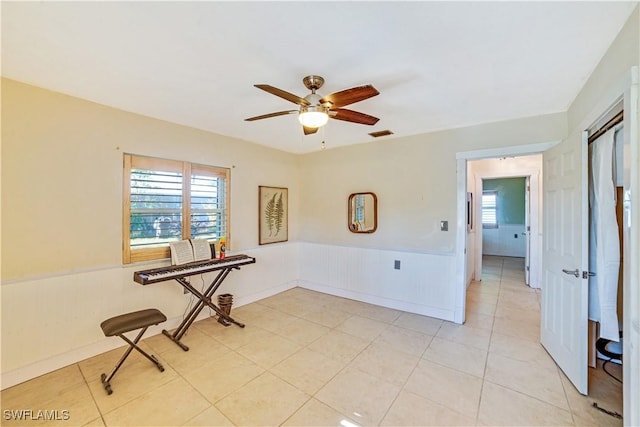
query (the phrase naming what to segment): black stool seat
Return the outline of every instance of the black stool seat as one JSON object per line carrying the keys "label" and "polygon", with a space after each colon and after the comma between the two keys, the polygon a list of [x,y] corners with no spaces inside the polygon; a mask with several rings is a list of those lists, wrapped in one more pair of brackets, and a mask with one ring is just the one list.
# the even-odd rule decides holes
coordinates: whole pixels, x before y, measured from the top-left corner
{"label": "black stool seat", "polygon": [[[101,381],[108,394],[112,394],[110,381],[134,348],[135,349],[153,363],[161,372],[165,371],[163,367],[156,357],[147,353],[137,345],[149,326],[161,323],[167,320],[166,316],[157,309],[147,309],[139,311],[128,313],[113,317],[102,322],[100,326],[105,336],[118,336],[130,345],[129,346],[109,375],[101,374]],[[131,340],[123,334],[135,330],[140,330],[135,339]]]}
{"label": "black stool seat", "polygon": [[121,334],[153,325],[161,323],[167,320],[166,316],[157,309],[146,309],[113,317],[102,322],[100,326],[107,337]]}

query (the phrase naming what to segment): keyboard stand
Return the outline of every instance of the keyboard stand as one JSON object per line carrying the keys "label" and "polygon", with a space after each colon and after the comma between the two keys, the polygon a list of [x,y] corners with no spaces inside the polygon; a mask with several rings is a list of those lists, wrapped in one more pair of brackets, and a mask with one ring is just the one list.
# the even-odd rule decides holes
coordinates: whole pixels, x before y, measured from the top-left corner
{"label": "keyboard stand", "polygon": [[235,320],[228,315],[215,304],[212,302],[211,298],[227,276],[234,269],[240,270],[240,266],[230,266],[222,268],[203,294],[195,288],[183,277],[173,278],[179,283],[189,292],[198,298],[198,301],[185,317],[173,333],[163,330],[162,333],[187,352],[190,348],[180,341],[191,325],[203,309],[207,306],[216,312],[219,317],[221,323],[225,326],[229,326],[233,323],[243,329],[245,325]]}

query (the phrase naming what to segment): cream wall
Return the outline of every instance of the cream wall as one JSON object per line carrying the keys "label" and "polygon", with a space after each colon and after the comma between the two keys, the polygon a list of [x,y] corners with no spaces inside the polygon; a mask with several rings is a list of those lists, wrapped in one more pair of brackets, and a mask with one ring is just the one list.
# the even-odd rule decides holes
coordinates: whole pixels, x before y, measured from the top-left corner
{"label": "cream wall", "polygon": [[297,161],[294,155],[246,142],[125,112],[8,80],[2,79],[3,126],[2,166],[3,236],[2,280],[17,279],[36,275],[73,271],[121,264],[122,226],[122,153],[129,153],[182,160],[231,168],[231,250],[257,247],[258,225],[256,221],[258,185],[275,185],[289,187],[290,210],[289,229],[290,240],[295,240],[297,231]]}
{"label": "cream wall", "polygon": [[[492,148],[561,140],[566,133],[566,117],[564,112],[401,138],[381,140],[302,155],[300,162],[300,185],[304,190],[300,195],[300,239],[309,242],[424,253],[441,253],[450,254],[455,251],[456,204],[456,153],[483,148]],[[347,199],[350,193],[372,191],[378,195],[378,230],[369,236],[350,233],[347,227]],[[449,232],[440,231],[440,220],[449,220]]]}
{"label": "cream wall", "polygon": [[[123,152],[188,161],[231,168],[231,221],[230,252],[254,255],[258,262],[230,275],[220,291],[233,291],[237,306],[295,286],[298,275],[295,242],[298,232],[298,163],[295,155],[247,142],[133,114],[9,80],[2,79],[2,387],[68,364],[120,343],[103,337],[98,324],[108,317],[141,308],[158,307],[170,318],[166,325],[176,324],[181,318],[189,299],[176,283],[142,286],[132,281],[133,271],[167,264],[168,261],[122,266],[122,178]],[[258,185],[289,187],[289,244],[258,246]]]}

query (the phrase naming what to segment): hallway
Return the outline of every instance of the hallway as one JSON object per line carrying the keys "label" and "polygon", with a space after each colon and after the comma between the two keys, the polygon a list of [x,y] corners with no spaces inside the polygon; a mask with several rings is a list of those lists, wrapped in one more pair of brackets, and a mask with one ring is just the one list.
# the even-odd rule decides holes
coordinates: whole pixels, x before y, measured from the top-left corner
{"label": "hallway", "polygon": [[[603,371],[600,360],[597,369],[589,369],[589,396],[580,395],[540,344],[540,314],[541,290],[529,288],[524,282],[524,258],[485,256],[483,260],[482,282],[471,282],[467,290],[467,326],[491,331],[478,420],[482,424],[501,425],[524,425],[565,424],[571,422],[559,416],[565,411],[570,411],[574,425],[623,425],[621,420],[597,410],[592,406],[593,402],[608,410],[622,414],[622,386]],[[609,363],[606,369],[617,377],[622,378],[621,366]],[[558,417],[554,420],[549,417]]]}

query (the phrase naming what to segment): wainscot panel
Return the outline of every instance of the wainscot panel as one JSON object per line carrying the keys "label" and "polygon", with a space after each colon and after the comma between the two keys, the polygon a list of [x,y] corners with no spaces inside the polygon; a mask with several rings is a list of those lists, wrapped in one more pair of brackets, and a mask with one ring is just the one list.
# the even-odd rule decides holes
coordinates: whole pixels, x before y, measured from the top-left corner
{"label": "wainscot panel", "polygon": [[[321,292],[418,314],[454,321],[455,304],[455,254],[433,254],[380,250],[301,242],[299,246],[300,275],[299,286]],[[396,261],[400,261],[400,269],[395,269]]]}

